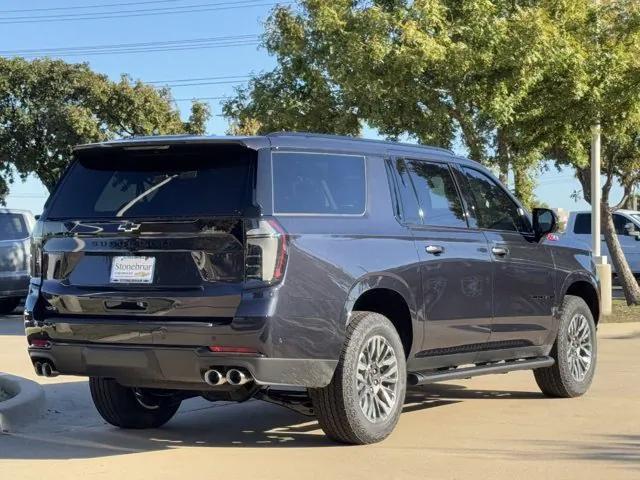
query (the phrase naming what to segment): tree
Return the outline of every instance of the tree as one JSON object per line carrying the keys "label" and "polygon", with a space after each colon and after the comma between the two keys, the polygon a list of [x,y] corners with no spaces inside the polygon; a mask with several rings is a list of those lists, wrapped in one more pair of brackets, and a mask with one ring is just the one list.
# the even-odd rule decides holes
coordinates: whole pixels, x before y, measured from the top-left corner
{"label": "tree", "polygon": [[236,130],[258,132],[274,129],[305,129],[357,134],[363,121],[391,139],[406,135],[423,143],[449,147],[460,138],[474,160],[499,167],[501,179],[505,182],[510,168],[514,171],[516,192],[528,205],[533,199],[532,169],[543,157],[543,151],[518,127],[517,108],[541,75],[550,50],[548,18],[534,1],[385,0],[365,1],[339,0],[310,0],[301,2],[298,11],[284,6],[275,8],[267,24],[264,42],[266,49],[278,59],[276,70],[258,76],[225,105],[224,112]]}
{"label": "tree", "polygon": [[[545,145],[548,156],[558,163],[575,167],[585,200],[591,203],[590,175],[590,125],[598,120],[602,125],[602,172],[605,176],[601,201],[602,227],[613,264],[629,304],[640,304],[640,288],[629,267],[614,229],[612,212],[623,206],[640,180],[640,64],[640,3],[635,0],[616,0],[599,4],[585,0],[575,0],[562,2],[547,2],[547,15],[556,19],[549,32],[555,47],[543,77],[520,106],[526,113],[529,136],[539,139],[533,143]],[[612,206],[610,195],[615,178],[622,184],[624,191],[623,200]]]}
{"label": "tree", "polygon": [[174,106],[169,89],[157,89],[123,75],[118,83],[111,81],[105,76],[91,71],[87,64],[69,64],[59,60],[41,59],[30,61],[20,58],[0,58],[0,201],[7,194],[16,172],[23,179],[34,173],[50,192],[70,161],[74,145],[136,135],[189,133],[202,134],[210,114],[208,105],[193,102],[189,121],[181,121],[179,112]]}
{"label": "tree", "polygon": [[[532,174],[543,158],[574,167],[588,195],[590,125],[598,118],[604,127],[604,170],[608,177],[603,189],[604,233],[629,303],[640,303],[640,293],[613,231],[609,193],[615,177],[622,180],[627,190],[633,187],[638,169],[634,140],[640,130],[640,40],[638,36],[640,3],[636,0],[610,0],[599,6],[591,0],[302,0],[298,9],[277,6],[268,21],[263,45],[277,58],[278,68],[256,78],[225,105],[224,113],[235,126],[250,126],[253,132],[283,128],[337,131],[346,124],[333,120],[348,118],[350,128],[365,122],[391,138],[407,135],[423,143],[449,147],[459,138],[464,143],[472,159],[499,167],[501,180],[506,181],[510,168],[514,173],[516,193],[528,206],[534,201]],[[315,108],[327,101],[331,108]]]}

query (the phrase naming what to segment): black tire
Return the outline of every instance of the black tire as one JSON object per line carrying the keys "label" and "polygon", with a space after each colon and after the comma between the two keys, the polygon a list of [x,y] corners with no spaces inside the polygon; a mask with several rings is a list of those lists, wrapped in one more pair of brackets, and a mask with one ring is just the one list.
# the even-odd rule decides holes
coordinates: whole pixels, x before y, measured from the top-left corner
{"label": "black tire", "polygon": [[[563,302],[562,311],[557,336],[550,354],[555,359],[555,364],[550,367],[535,369],[534,374],[537,383],[542,392],[547,396],[561,398],[569,398],[581,396],[588,390],[592,382],[595,371],[597,359],[597,347],[596,326],[591,311],[583,299],[575,296],[567,295]],[[572,319],[577,316],[583,316],[586,320],[589,330],[588,334],[592,348],[591,353],[591,361],[585,375],[582,379],[578,379],[571,373],[571,363],[568,356],[571,345],[568,332]]]}
{"label": "black tire", "polygon": [[9,298],[0,299],[0,315],[6,315],[11,313],[19,306],[21,299],[20,297],[13,297]]}
{"label": "black tire", "polygon": [[[370,312],[354,312],[346,332],[346,338],[335,373],[329,385],[323,388],[309,389],[309,394],[320,425],[327,436],[336,441],[349,444],[367,444],[381,441],[391,433],[399,420],[405,397],[407,379],[405,353],[398,333],[391,322],[382,315]],[[394,351],[397,368],[397,377],[395,401],[386,416],[375,423],[367,417],[360,405],[356,380],[358,359],[368,340],[376,336],[381,336]],[[381,368],[378,375],[382,375]]]}
{"label": "black tire", "polygon": [[91,395],[96,408],[105,421],[115,426],[126,429],[143,429],[160,427],[170,420],[179,408],[181,401],[171,396],[158,397],[154,396],[143,397],[137,396],[134,389],[122,386],[113,379],[105,378],[91,377],[89,382]]}

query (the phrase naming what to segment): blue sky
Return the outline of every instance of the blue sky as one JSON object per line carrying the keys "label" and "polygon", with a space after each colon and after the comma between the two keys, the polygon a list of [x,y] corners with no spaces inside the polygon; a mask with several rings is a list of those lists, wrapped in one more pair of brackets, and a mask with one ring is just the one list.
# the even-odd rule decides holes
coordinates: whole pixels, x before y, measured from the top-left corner
{"label": "blue sky", "polygon": [[[271,0],[213,0],[163,0],[159,1],[111,0],[107,2],[68,0],[54,2],[45,0],[24,0],[19,2],[0,0],[0,44],[4,50],[44,49],[181,40],[258,34],[262,32],[264,21],[275,2]],[[228,47],[97,55],[76,55],[62,57],[68,62],[88,62],[93,69],[116,79],[123,73],[144,81],[157,81],[211,77],[245,76],[271,68],[276,62],[254,44]],[[581,189],[570,170],[557,171],[553,168],[538,177],[537,196],[551,206],[574,210],[589,207],[584,201],[576,203],[569,197],[573,191]],[[48,193],[37,179],[31,178],[24,183],[19,182],[13,185],[6,204],[11,208],[25,208],[39,214]],[[233,93],[234,84],[218,83],[206,85],[175,87],[173,91],[175,99],[228,96]],[[104,12],[154,9],[157,14],[170,8],[181,8],[198,11],[179,13],[98,18]],[[208,134],[224,134],[227,124],[220,114],[219,100],[211,100],[213,117],[208,126]],[[85,13],[90,19],[67,21],[33,21],[37,16],[58,15],[66,17]],[[59,10],[40,11],[6,12],[10,10],[49,8],[53,7]],[[86,6],[125,3],[131,4],[96,8],[81,8]],[[189,101],[179,101],[178,106],[188,114]],[[7,18],[21,17],[19,23],[8,23]],[[365,130],[365,136],[375,137],[375,131]],[[613,200],[620,195],[620,190],[616,189]]]}

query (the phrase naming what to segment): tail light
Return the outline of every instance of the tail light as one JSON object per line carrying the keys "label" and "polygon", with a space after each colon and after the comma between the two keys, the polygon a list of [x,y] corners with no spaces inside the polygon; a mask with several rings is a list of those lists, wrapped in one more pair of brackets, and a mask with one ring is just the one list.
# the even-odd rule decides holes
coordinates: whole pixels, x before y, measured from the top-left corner
{"label": "tail light", "polygon": [[42,273],[42,225],[40,221],[37,221],[32,232],[30,243],[30,274],[32,278],[40,277]]}
{"label": "tail light", "polygon": [[282,280],[285,272],[288,252],[287,248],[288,238],[286,232],[275,219],[249,221],[246,232],[245,273],[245,281],[251,283],[274,284]]}

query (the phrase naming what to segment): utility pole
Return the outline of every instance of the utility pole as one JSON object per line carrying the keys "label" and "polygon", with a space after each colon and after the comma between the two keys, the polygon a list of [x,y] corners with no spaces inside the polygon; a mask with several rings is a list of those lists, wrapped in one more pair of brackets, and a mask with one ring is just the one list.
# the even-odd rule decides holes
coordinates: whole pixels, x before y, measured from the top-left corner
{"label": "utility pole", "polygon": [[[592,252],[600,283],[601,308],[600,309],[602,315],[610,315],[612,312],[612,272],[606,256],[602,256],[601,251],[601,149],[601,126],[598,118],[591,128],[592,137],[591,140],[591,205],[592,209],[591,214]],[[600,5],[600,0],[594,0],[597,9]],[[596,23],[597,19],[598,12],[596,12]],[[599,43],[596,37],[596,45]]]}

